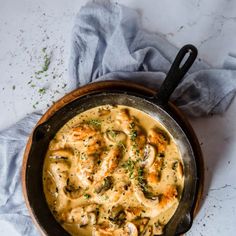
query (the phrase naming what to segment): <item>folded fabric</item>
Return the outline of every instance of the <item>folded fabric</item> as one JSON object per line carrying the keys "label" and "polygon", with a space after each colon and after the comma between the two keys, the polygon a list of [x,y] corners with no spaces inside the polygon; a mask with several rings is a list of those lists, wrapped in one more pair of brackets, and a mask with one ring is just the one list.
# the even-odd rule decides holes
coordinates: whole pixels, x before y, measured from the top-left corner
{"label": "folded fabric", "polygon": [[[136,11],[117,4],[106,1],[100,1],[99,3],[93,2],[88,4],[81,9],[75,20],[75,24],[72,37],[72,50],[70,62],[70,67],[71,87],[75,88],[97,80],[105,80],[116,79],[129,80],[146,85],[152,88],[158,88],[165,77],[178,50],[164,39],[160,36],[154,33],[150,33],[141,28],[139,21],[139,16]],[[37,121],[40,117],[42,113],[35,113],[28,116],[7,130],[0,132],[0,177],[1,181],[0,196],[0,221],[8,221],[22,235],[34,236],[39,234],[32,222],[30,218],[23,199],[20,176],[23,153],[29,135]],[[195,116],[206,115],[210,113],[215,113],[224,112],[230,103],[235,94],[236,86],[236,60],[233,54],[222,69],[213,69],[202,61],[196,61],[183,82],[179,86],[173,95],[172,98],[181,109],[190,115]]]}
{"label": "folded fabric", "polygon": [[0,132],[0,178],[1,182],[0,195],[0,221],[7,221],[22,235],[26,235],[30,236],[39,235],[38,231],[33,224],[26,207],[24,202],[22,190],[21,185],[21,169],[23,157],[24,149],[28,138],[33,128],[42,114],[40,113],[35,113],[30,115],[29,115],[22,120],[18,122],[13,126],[6,130]]}
{"label": "folded fabric", "polygon": [[[121,79],[133,81],[155,89],[158,89],[177,53],[178,49],[169,43],[168,41],[157,34],[148,32],[142,28],[139,21],[140,17],[136,11],[117,4],[113,4],[108,1],[91,2],[81,9],[75,20],[75,24],[72,37],[72,53],[70,63],[71,78],[77,82],[76,86],[81,86],[93,81],[100,80]],[[226,110],[235,94],[236,90],[236,60],[235,55],[230,54],[229,63],[225,63],[224,68],[220,69],[214,69],[199,59],[196,61],[183,81],[178,87],[172,96],[172,100],[186,113],[192,116],[200,116],[207,115],[211,113],[221,113]]]}

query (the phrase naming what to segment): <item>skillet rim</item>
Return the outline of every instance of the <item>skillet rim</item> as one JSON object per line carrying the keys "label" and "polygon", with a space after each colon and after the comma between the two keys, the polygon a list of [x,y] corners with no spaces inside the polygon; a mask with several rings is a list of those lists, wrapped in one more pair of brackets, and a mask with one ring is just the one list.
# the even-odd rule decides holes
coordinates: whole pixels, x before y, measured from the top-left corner
{"label": "skillet rim", "polygon": [[[24,197],[27,207],[34,222],[40,231],[42,235],[45,235],[45,232],[39,222],[37,221],[30,205],[27,192],[26,181],[27,162],[29,155],[30,151],[32,142],[32,138],[36,127],[41,124],[45,122],[54,114],[60,109],[69,103],[77,99],[82,96],[86,95],[93,92],[99,92],[103,90],[114,90],[121,89],[125,91],[131,92],[135,92],[137,94],[141,93],[140,98],[144,95],[151,97],[155,95],[156,91],[152,89],[145,87],[142,85],[126,81],[112,80],[114,81],[101,81],[92,83],[79,88],[74,90],[66,95],[60,99],[47,110],[37,123],[34,128],[30,136],[26,145],[22,166],[22,185]],[[178,123],[185,133],[188,139],[193,150],[196,164],[197,175],[198,179],[196,188],[195,199],[192,209],[191,215],[195,217],[199,209],[200,203],[202,197],[204,180],[204,166],[202,154],[199,142],[190,124],[185,116],[172,102],[168,102],[164,107],[159,105],[163,109]]]}

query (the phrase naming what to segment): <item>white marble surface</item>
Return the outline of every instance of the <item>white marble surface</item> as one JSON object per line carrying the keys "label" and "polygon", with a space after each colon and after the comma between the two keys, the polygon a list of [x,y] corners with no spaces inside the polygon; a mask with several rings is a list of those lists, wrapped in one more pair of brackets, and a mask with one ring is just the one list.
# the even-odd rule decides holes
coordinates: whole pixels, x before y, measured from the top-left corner
{"label": "white marble surface", "polygon": [[[32,111],[43,108],[68,92],[70,88],[64,85],[68,83],[67,65],[70,48],[70,34],[73,23],[73,18],[79,9],[87,1],[65,0],[40,0],[36,1],[24,0],[19,1],[15,0],[0,0],[0,82],[0,130],[10,125]],[[216,67],[220,67],[229,52],[236,53],[236,0],[181,0],[177,1],[169,0],[120,0],[119,2],[139,10],[142,14],[144,27],[153,31],[160,32],[175,45],[180,46],[186,43],[193,43],[198,47],[200,56],[210,64]],[[192,124],[201,144],[205,161],[205,185],[204,198],[200,211],[187,235],[191,236],[206,235],[235,235],[236,227],[236,171],[236,144],[236,99],[224,115],[191,120]],[[48,52],[53,52],[49,73],[40,79],[35,79],[34,73],[40,69],[42,64],[42,50],[46,46]],[[7,223],[0,221],[0,235],[19,235]],[[41,94],[37,91],[41,88],[45,88],[47,93]]]}

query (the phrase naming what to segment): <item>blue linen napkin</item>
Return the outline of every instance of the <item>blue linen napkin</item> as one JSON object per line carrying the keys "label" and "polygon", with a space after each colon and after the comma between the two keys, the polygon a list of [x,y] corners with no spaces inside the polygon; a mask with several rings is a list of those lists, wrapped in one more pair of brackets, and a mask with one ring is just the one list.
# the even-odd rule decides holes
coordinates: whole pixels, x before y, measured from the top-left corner
{"label": "blue linen napkin", "polygon": [[[148,32],[140,27],[139,16],[136,11],[120,5],[106,1],[91,2],[81,9],[75,20],[75,24],[72,36],[72,51],[70,61],[70,74],[72,87],[78,87],[96,80],[105,80],[116,79],[129,80],[146,85],[152,88],[158,88],[163,80],[178,50],[158,34]],[[8,129],[0,132],[0,178],[1,182],[0,195],[0,220],[7,221],[22,235],[39,235],[30,218],[23,199],[20,177],[23,152],[29,135],[41,115],[40,113],[35,113],[26,117]],[[236,90],[236,59],[235,55],[229,55],[229,59],[221,69],[214,69],[200,60],[196,61],[184,80],[178,87],[171,98],[183,111],[192,116],[200,116],[212,113],[221,113],[225,111],[234,97]]]}

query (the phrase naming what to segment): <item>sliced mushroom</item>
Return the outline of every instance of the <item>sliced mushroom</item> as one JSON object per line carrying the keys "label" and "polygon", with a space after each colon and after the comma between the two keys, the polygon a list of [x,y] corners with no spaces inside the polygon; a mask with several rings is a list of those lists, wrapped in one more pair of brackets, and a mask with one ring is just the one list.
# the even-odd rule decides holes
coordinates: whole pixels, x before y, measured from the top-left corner
{"label": "sliced mushroom", "polygon": [[81,188],[79,187],[80,186],[76,187],[72,184],[68,183],[63,189],[64,192],[67,197],[71,199],[76,199],[82,196],[83,192]]}
{"label": "sliced mushroom", "polygon": [[126,229],[128,229],[127,232],[128,230],[128,235],[131,236],[138,236],[138,230],[136,226],[134,226],[136,225],[130,222],[127,222],[125,226]]}
{"label": "sliced mushroom", "polygon": [[121,205],[119,205],[114,207],[113,207],[111,211],[112,212],[110,216],[109,215],[109,220],[113,223],[119,225],[119,226],[123,224],[126,219],[126,215],[124,209]]}
{"label": "sliced mushroom", "polygon": [[141,233],[145,230],[148,223],[150,219],[148,217],[144,217],[142,218],[138,218],[133,221],[133,223],[137,226],[139,234],[140,233]]}
{"label": "sliced mushroom", "polygon": [[109,177],[104,178],[103,182],[99,184],[96,186],[95,187],[95,193],[100,194],[102,194],[111,188],[112,188],[113,184],[113,178],[111,176],[107,176]]}
{"label": "sliced mushroom", "polygon": [[158,150],[158,153],[164,153],[166,149],[167,145],[171,144],[170,143],[170,138],[166,131],[163,130],[158,127],[154,127],[156,128],[151,129],[148,136],[148,141],[152,144],[156,146]]}
{"label": "sliced mushroom", "polygon": [[127,138],[127,136],[124,132],[115,130],[107,130],[105,134],[106,139],[110,142],[115,143],[125,143]]}
{"label": "sliced mushroom", "polygon": [[144,161],[142,163],[144,166],[148,168],[149,167],[151,167],[155,160],[156,152],[156,151],[155,147],[150,144],[147,144],[144,149]]}
{"label": "sliced mushroom", "polygon": [[133,181],[134,193],[136,197],[139,202],[147,207],[154,208],[156,208],[159,203],[159,199],[158,197],[154,200],[146,198],[143,191],[142,190],[138,183],[135,182],[137,181]]}

